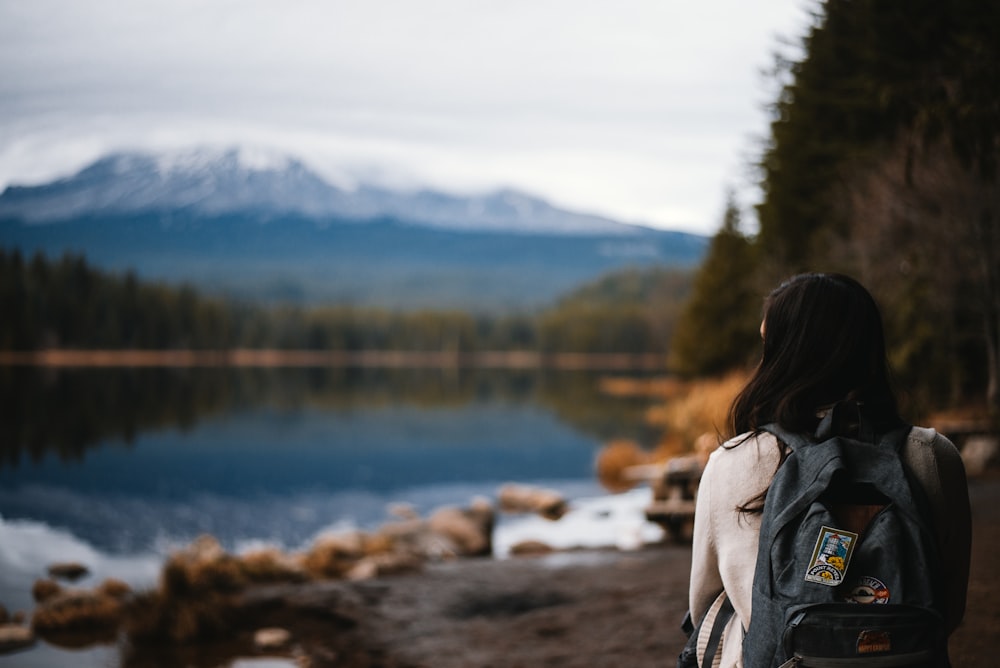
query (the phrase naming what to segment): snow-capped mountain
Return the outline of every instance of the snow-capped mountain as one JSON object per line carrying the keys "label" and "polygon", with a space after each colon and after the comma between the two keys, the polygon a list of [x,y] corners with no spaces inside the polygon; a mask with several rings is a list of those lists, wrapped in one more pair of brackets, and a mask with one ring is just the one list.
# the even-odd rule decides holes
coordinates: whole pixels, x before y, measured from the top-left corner
{"label": "snow-capped mountain", "polygon": [[0,219],[15,219],[30,223],[42,223],[101,215],[118,215],[181,211],[208,216],[239,214],[270,216],[290,214],[318,220],[360,221],[389,218],[407,223],[448,229],[548,234],[632,234],[644,229],[605,218],[559,209],[542,200],[517,191],[505,190],[474,196],[461,196],[426,190],[401,192],[368,185],[350,191],[330,184],[297,159],[276,153],[233,148],[224,150],[204,149],[161,154],[121,153],[106,156],[69,177],[45,185],[8,187],[0,197]]}
{"label": "snow-capped mountain", "polygon": [[541,200],[509,190],[469,198],[432,191],[398,192],[371,186],[348,190],[326,182],[301,162],[286,156],[232,149],[155,155],[130,153],[107,156],[67,178],[43,185],[9,187],[0,197],[0,248],[58,256],[66,252],[82,254],[92,263],[111,270],[132,270],[144,278],[188,282],[212,292],[245,298],[305,303],[353,303],[397,308],[458,307],[478,310],[535,308],[588,280],[623,267],[656,266],[690,267],[701,258],[707,245],[706,237],[631,225],[562,210]]}

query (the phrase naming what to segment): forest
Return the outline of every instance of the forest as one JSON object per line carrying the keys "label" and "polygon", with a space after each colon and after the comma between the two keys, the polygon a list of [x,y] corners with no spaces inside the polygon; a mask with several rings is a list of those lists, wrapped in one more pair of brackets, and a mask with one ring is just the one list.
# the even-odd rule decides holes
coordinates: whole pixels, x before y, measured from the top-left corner
{"label": "forest", "polygon": [[799,58],[775,55],[770,129],[756,165],[762,197],[755,210],[756,229],[746,229],[737,206],[732,203],[695,278],[692,295],[678,324],[670,356],[675,370],[696,377],[753,363],[762,297],[784,278],[803,271],[837,271],[853,275],[870,288],[884,312],[892,367],[911,411],[978,406],[996,417],[1000,412],[1000,192],[1000,86],[1000,3],[996,0],[828,0],[814,7],[811,27],[802,39]]}
{"label": "forest", "polygon": [[347,306],[265,306],[206,295],[190,286],[178,286],[140,280],[133,271],[117,274],[91,266],[83,256],[70,254],[53,259],[39,253],[26,260],[19,251],[0,250],[0,307],[5,316],[0,328],[0,350],[27,351],[43,348],[172,350],[177,349],[214,350],[241,348],[270,348],[282,350],[387,350],[463,352],[526,350],[543,352],[606,353],[633,352],[665,355],[677,312],[690,290],[690,272],[670,269],[635,269],[610,274],[567,295],[552,306],[535,313],[486,315],[450,310],[403,311]]}

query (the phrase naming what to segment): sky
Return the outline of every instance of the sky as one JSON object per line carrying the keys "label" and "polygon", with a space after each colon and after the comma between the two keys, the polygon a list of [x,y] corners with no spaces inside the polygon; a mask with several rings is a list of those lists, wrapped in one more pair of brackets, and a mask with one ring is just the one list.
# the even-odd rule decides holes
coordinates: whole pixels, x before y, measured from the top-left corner
{"label": "sky", "polygon": [[766,105],[775,98],[774,85],[765,74],[777,49],[787,53],[805,32],[809,18],[805,0],[351,0],[0,0],[0,187],[42,183],[71,174],[110,151],[242,147],[297,156],[332,183],[349,188],[363,183],[409,189],[428,187],[464,195],[514,187],[565,208],[609,216],[620,221],[709,234],[721,224],[727,191],[747,210],[759,197],[750,167],[769,131]]}

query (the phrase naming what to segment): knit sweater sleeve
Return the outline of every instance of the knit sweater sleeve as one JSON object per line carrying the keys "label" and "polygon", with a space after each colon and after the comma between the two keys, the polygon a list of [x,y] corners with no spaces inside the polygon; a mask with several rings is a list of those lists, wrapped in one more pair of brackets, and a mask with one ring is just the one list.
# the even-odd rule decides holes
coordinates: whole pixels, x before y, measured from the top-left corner
{"label": "knit sweater sleeve", "polygon": [[698,494],[692,548],[692,566],[689,601],[693,619],[698,620],[720,591],[725,590],[743,627],[750,623],[752,587],[757,551],[760,516],[738,512],[738,508],[767,488],[776,469],[780,456],[777,443],[773,436],[765,433],[755,437],[738,437],[717,449],[711,456],[702,476]]}
{"label": "knit sweater sleeve", "polygon": [[701,477],[697,495],[692,541],[692,561],[689,591],[689,607],[693,620],[697,623],[703,616],[715,598],[722,591],[723,586],[718,564],[718,549],[712,511],[712,490],[718,466],[714,453],[709,459]]}

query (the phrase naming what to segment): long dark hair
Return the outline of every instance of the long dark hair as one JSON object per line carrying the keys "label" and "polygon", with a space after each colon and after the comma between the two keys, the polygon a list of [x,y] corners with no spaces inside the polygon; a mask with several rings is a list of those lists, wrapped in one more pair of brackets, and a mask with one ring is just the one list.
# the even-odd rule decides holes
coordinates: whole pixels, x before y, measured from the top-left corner
{"label": "long dark hair", "polygon": [[[820,421],[817,412],[838,402],[848,400],[858,402],[865,417],[877,431],[885,432],[901,424],[897,403],[891,384],[881,315],[874,299],[860,283],[845,275],[812,273],[794,276],[775,289],[764,301],[762,356],[749,381],[733,402],[729,416],[732,435],[760,433],[764,425],[775,422],[788,431],[812,434]],[[752,512],[758,509],[751,499],[741,510]]]}

